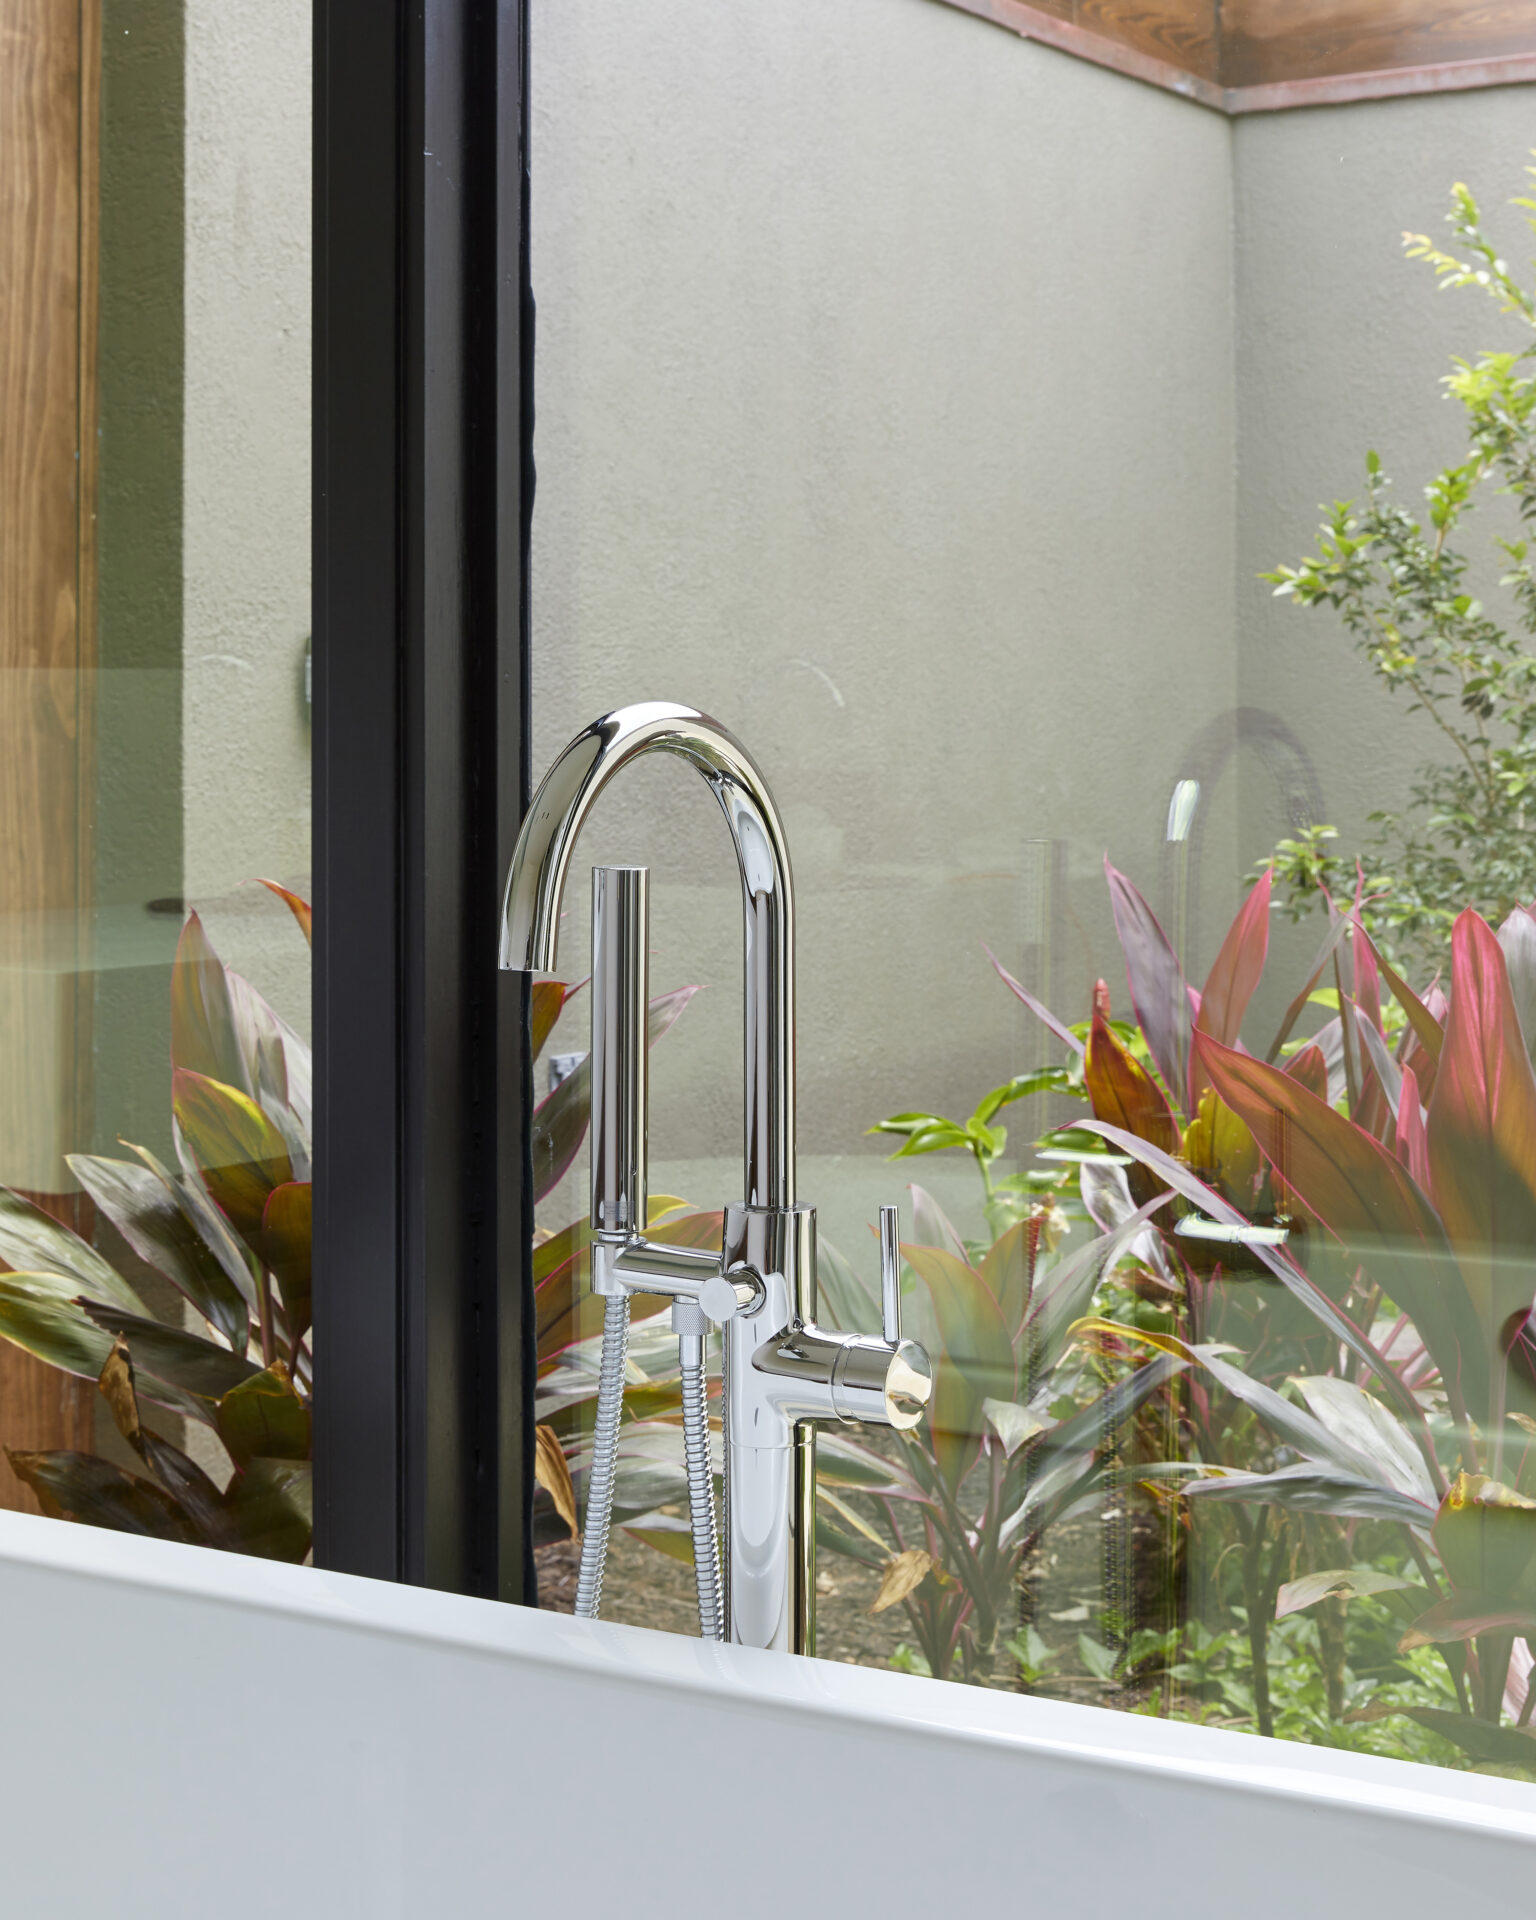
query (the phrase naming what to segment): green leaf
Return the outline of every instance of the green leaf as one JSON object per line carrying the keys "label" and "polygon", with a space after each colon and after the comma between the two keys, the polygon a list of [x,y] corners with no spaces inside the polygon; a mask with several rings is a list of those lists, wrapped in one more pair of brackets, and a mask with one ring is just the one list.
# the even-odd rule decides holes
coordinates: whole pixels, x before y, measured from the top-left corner
{"label": "green leaf", "polygon": [[[216,1255],[185,1210],[167,1177],[146,1166],[87,1155],[70,1155],[67,1164],[103,1214],[110,1220],[140,1259],[169,1279],[235,1350],[244,1351],[248,1328],[247,1305]],[[130,1310],[143,1311],[138,1300],[114,1302]]]}
{"label": "green leaf", "polygon": [[236,1235],[225,1216],[212,1201],[200,1177],[185,1170],[171,1171],[146,1147],[127,1141],[123,1142],[172,1191],[198,1233],[251,1314],[256,1311],[258,1302],[255,1256]]}
{"label": "green leaf", "polygon": [[263,1214],[259,1244],[263,1258],[275,1276],[282,1301],[291,1349],[296,1350],[311,1325],[312,1188],[310,1182],[290,1182],[274,1188],[268,1197]]}
{"label": "green leaf", "polygon": [[946,1356],[965,1376],[979,1403],[985,1396],[1008,1401],[1014,1397],[1016,1369],[1010,1336],[991,1290],[976,1270],[954,1255],[940,1248],[902,1245],[902,1254],[929,1290]]}
{"label": "green leaf", "polygon": [[[818,1512],[815,1528],[815,1540],[818,1551],[823,1550],[841,1555],[876,1570],[883,1569],[889,1555],[865,1540],[838,1527]],[[691,1551],[688,1559],[691,1565]]]}
{"label": "green leaf", "polygon": [[1117,1657],[1111,1650],[1085,1633],[1078,1633],[1077,1642],[1080,1656],[1084,1666],[1091,1675],[1105,1683],[1114,1680]]}
{"label": "green leaf", "polygon": [[127,1340],[136,1369],[204,1399],[217,1400],[259,1371],[252,1362],[191,1332],[93,1302],[85,1302],[85,1310],[96,1325],[115,1337],[120,1334]]}
{"label": "green leaf", "polygon": [[1370,1568],[1315,1571],[1281,1586],[1276,1597],[1275,1618],[1279,1620],[1310,1607],[1327,1598],[1354,1598],[1414,1587],[1414,1582]]}
{"label": "green leaf", "polygon": [[1075,1091],[1070,1075],[1063,1068],[1051,1067],[1017,1075],[986,1093],[970,1118],[972,1126],[986,1126],[1002,1108],[1037,1093]]}
{"label": "green leaf", "polygon": [[132,1311],[144,1312],[144,1305],[132,1287],[82,1238],[16,1192],[0,1186],[0,1260],[21,1273],[50,1272],[68,1277],[76,1283],[71,1290],[116,1304]]}
{"label": "green leaf", "polygon": [[1466,1640],[1487,1633],[1511,1630],[1536,1639],[1536,1599],[1517,1600],[1509,1596],[1472,1591],[1458,1591],[1429,1607],[1417,1617],[1399,1641],[1399,1651],[1406,1652],[1420,1646]]}
{"label": "green leaf", "polygon": [[309,1553],[313,1531],[312,1479],[309,1464],[290,1460],[256,1457],[236,1474],[225,1496],[225,1509],[236,1546],[246,1554],[299,1564]]}
{"label": "green leaf", "polygon": [[957,1255],[940,1248],[903,1244],[901,1252],[929,1290],[943,1352],[933,1356],[935,1377],[927,1424],[936,1460],[950,1487],[956,1489],[976,1458],[985,1424],[981,1406],[987,1397],[1010,1401],[1016,1396],[1017,1380],[1013,1348],[994,1296],[979,1274]]}
{"label": "green leaf", "polygon": [[89,1318],[78,1299],[78,1281],[57,1274],[13,1272],[0,1276],[0,1335],[49,1365],[83,1378],[97,1381],[112,1351],[113,1339]]}
{"label": "green leaf", "polygon": [[626,1526],[624,1532],[668,1558],[691,1567],[694,1559],[691,1533],[685,1530]]}
{"label": "green leaf", "polygon": [[846,1332],[856,1333],[881,1323],[881,1303],[874,1289],[865,1283],[838,1249],[825,1238],[819,1236],[817,1248],[818,1319],[823,1323]]}
{"label": "green leaf", "polygon": [[1402,1710],[1417,1723],[1443,1736],[1480,1763],[1513,1766],[1536,1773],[1536,1734],[1509,1728],[1497,1727],[1488,1722],[1444,1710],[1429,1708],[1411,1708]]}
{"label": "green leaf", "polygon": [[255,1091],[255,1081],[239,1036],[225,968],[206,937],[197,913],[189,913],[179,940],[171,977],[171,1053],[173,1068],[230,1086],[250,1097]]}
{"label": "green leaf", "polygon": [[992,1245],[982,1259],[979,1272],[998,1304],[1003,1323],[1012,1340],[1016,1341],[1029,1306],[1044,1223],[1036,1213],[1014,1223]]}
{"label": "green leaf", "polygon": [[254,1457],[302,1461],[310,1457],[312,1440],[311,1412],[295,1391],[286,1368],[279,1362],[235,1386],[216,1403],[216,1424],[219,1435],[237,1466],[245,1467]]}
{"label": "green leaf", "polygon": [[34,1491],[47,1514],[93,1526],[154,1538],[196,1545],[212,1544],[193,1516],[166,1489],[94,1455],[68,1450],[30,1452],[7,1449],[7,1457],[16,1476]]}
{"label": "green leaf", "polygon": [[901,1489],[907,1482],[901,1467],[829,1427],[820,1432],[817,1449],[817,1483],[865,1491]]}
{"label": "green leaf", "polygon": [[1337,1517],[1394,1521],[1424,1530],[1430,1517],[1426,1507],[1376,1480],[1309,1459],[1267,1474],[1205,1468],[1202,1477],[1186,1483],[1182,1490],[1187,1499],[1273,1506],[1289,1511],[1327,1513]]}
{"label": "green leaf", "polygon": [[283,1136],[265,1112],[237,1088],[180,1067],[173,1072],[173,1113],[210,1195],[243,1238],[252,1243],[260,1233],[265,1203],[274,1188],[293,1180],[293,1166]]}
{"label": "green leaf", "polygon": [[1005,1457],[1011,1458],[1025,1441],[1044,1430],[1044,1422],[1017,1402],[985,1398],[982,1403],[982,1410],[987,1426],[997,1435],[1003,1446]]}
{"label": "green leaf", "polygon": [[1529,1608],[1536,1600],[1536,1503],[1516,1489],[1486,1477],[1461,1471],[1455,1476],[1440,1506],[1433,1528],[1435,1546],[1452,1584],[1462,1593],[1492,1596],[1499,1604]]}
{"label": "green leaf", "polygon": [[961,1148],[969,1150],[972,1145],[972,1136],[967,1129],[955,1123],[941,1119],[934,1119],[914,1126],[908,1131],[903,1143],[889,1158],[893,1159]]}

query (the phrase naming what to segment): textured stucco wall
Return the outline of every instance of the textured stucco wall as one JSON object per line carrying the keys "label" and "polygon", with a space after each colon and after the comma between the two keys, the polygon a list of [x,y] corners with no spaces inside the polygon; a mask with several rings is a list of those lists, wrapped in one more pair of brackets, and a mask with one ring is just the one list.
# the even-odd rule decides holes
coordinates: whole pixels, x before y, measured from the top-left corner
{"label": "textured stucco wall", "polygon": [[[786,812],[798,886],[803,1190],[841,1241],[907,1178],[862,1131],[880,1115],[919,1104],[966,1112],[985,1087],[1041,1057],[1038,1031],[990,974],[983,939],[1075,1019],[1111,958],[1103,853],[1159,891],[1168,793],[1200,731],[1235,704],[1231,127],[1220,117],[918,0],[786,0],[771,9],[721,9],[706,0],[566,0],[534,11],[534,273],[539,319],[534,595],[534,761],[541,768],[575,728],[606,707],[641,697],[676,697],[715,711],[758,754]],[[705,980],[710,989],[652,1063],[655,1178],[699,1202],[731,1196],[739,1137],[739,913],[729,846],[708,793],[686,768],[639,770],[589,830],[581,858],[640,858],[654,867],[653,983]],[[1205,839],[1215,909],[1234,905],[1229,841],[1218,821]],[[563,971],[586,972],[585,876],[566,925]],[[964,1168],[927,1159],[916,1175],[968,1197]]]}
{"label": "textured stucco wall", "polygon": [[[1400,806],[1413,768],[1446,750],[1431,721],[1381,693],[1336,617],[1275,600],[1258,573],[1313,551],[1323,503],[1364,494],[1364,454],[1377,450],[1402,506],[1422,512],[1424,484],[1445,465],[1465,458],[1464,414],[1437,385],[1456,355],[1528,343],[1529,333],[1474,289],[1441,293],[1428,266],[1402,257],[1405,229],[1452,243],[1444,218],[1453,181],[1466,180],[1482,203],[1488,227],[1521,273],[1533,250],[1531,233],[1507,199],[1526,188],[1523,171],[1536,140],[1536,88],[1518,87],[1243,119],[1235,128],[1239,410],[1237,614],[1242,697],[1285,719],[1304,740],[1324,818],[1341,829],[1341,845],[1359,845],[1371,810]],[[1464,543],[1484,556],[1479,587],[1498,600],[1495,536],[1515,531],[1507,505],[1487,500],[1467,524]],[[1242,790],[1244,852],[1250,859],[1264,852],[1270,823],[1249,813],[1269,787],[1257,770]]]}
{"label": "textured stucco wall", "polygon": [[304,700],[303,654],[310,621],[311,0],[186,0],[186,360],[184,406],[183,787],[186,898],[200,911],[222,956],[250,977],[290,1022],[309,1031],[309,953],[284,907],[248,880],[264,875],[307,890],[310,861],[310,736]]}

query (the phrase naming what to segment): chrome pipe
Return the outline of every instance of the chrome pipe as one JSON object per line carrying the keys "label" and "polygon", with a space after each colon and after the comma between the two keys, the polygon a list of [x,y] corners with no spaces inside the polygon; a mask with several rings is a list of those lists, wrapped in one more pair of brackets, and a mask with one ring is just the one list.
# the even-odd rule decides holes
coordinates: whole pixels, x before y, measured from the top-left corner
{"label": "chrome pipe", "polygon": [[647,1145],[648,1087],[649,917],[648,870],[638,867],[598,867],[592,871],[591,1086],[591,1225],[595,1234],[643,1234],[647,1223],[648,1150]]}
{"label": "chrome pipe", "polygon": [[594,875],[592,1286],[609,1300],[634,1292],[671,1294],[679,1327],[696,1336],[700,1315],[722,1326],[724,1359],[725,1613],[730,1640],[800,1653],[814,1651],[815,1432],[823,1421],[870,1421],[903,1430],[920,1420],[933,1386],[926,1353],[900,1334],[899,1246],[893,1209],[881,1217],[883,1339],[816,1327],[815,1213],[795,1201],[794,925],[791,871],[780,818],[762,775],[739,743],[717,723],[692,708],[652,703],[607,714],[571,743],[544,778],[524,823],[507,881],[500,938],[503,968],[552,969],[562,895],[577,836],[593,805],[620,769],[648,751],[676,753],[701,771],[725,814],[737,855],[744,903],[744,1202],[727,1208],[721,1254],[669,1247],[645,1240],[645,948],[647,900],[643,869],[610,869]]}
{"label": "chrome pipe", "polygon": [[688,761],[704,777],[724,813],[738,859],[744,902],[744,1160],[747,1203],[756,1206],[790,1206],[795,1198],[793,923],[792,880],[783,827],[766,781],[748,753],[721,724],[694,709],[669,703],[642,703],[615,711],[594,722],[563,751],[541,783],[520,832],[504,895],[499,964],[506,969],[549,971],[555,965],[558,924],[568,871],[579,832],[600,796],[623,768],[647,752],[664,751]]}

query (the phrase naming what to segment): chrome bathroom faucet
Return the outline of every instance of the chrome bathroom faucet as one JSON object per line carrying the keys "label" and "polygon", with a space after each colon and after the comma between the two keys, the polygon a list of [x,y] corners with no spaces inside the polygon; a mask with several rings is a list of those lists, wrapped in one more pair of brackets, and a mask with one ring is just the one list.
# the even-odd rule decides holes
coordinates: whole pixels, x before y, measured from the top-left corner
{"label": "chrome bathroom faucet", "polygon": [[933,1385],[927,1353],[901,1336],[895,1208],[881,1209],[883,1334],[866,1337],[817,1328],[815,1212],[795,1192],[794,938],[792,880],[782,825],[768,787],[750,756],[719,723],[686,706],[644,702],[594,721],[556,760],[534,797],[515,850],[505,892],[500,958],[503,968],[539,972],[553,968],[562,897],[578,834],[592,807],[620,769],[649,752],[670,752],[692,763],[712,788],[728,823],[738,858],[745,917],[744,1200],[727,1208],[721,1254],[647,1241],[647,1002],[648,890],[644,868],[594,870],[592,1018],[592,1270],[594,1291],[606,1296],[604,1371],[595,1439],[580,1611],[596,1612],[606,1515],[594,1527],[594,1507],[610,1495],[629,1293],[670,1294],[682,1351],[686,1444],[703,1630],[711,1638],[709,1585],[714,1536],[701,1382],[705,1321],[722,1326],[724,1383],[725,1590],[717,1634],[740,1644],[800,1652],[814,1651],[815,1428],[824,1421],[865,1421],[906,1430],[920,1422]]}

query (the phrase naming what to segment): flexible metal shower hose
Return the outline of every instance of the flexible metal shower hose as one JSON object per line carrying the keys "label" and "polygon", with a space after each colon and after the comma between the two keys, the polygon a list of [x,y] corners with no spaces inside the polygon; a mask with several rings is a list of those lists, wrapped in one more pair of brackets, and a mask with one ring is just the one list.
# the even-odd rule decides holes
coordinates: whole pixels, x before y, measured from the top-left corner
{"label": "flexible metal shower hose", "polygon": [[631,1305],[626,1292],[606,1297],[601,1363],[586,1516],[574,1612],[578,1617],[594,1618],[598,1616],[615,1485],[618,1439],[623,1402]]}
{"label": "flexible metal shower hose", "polygon": [[716,1529],[703,1363],[704,1340],[700,1335],[687,1334],[680,1339],[680,1361],[685,1452],[701,1635],[706,1642],[722,1640],[719,1551]]}

